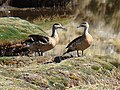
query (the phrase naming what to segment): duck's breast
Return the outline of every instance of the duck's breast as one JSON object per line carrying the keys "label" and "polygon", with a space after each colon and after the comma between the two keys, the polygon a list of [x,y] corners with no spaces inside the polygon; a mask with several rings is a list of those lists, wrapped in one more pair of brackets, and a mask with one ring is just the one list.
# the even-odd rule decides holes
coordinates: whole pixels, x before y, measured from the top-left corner
{"label": "duck's breast", "polygon": [[76,42],[76,47],[75,45],[76,50],[85,50],[86,49],[92,44],[93,40],[92,36],[89,34],[85,37],[83,37],[83,38],[80,42],[79,39],[77,44]]}
{"label": "duck's breast", "polygon": [[39,50],[43,52],[53,49],[55,47],[57,42],[56,42],[54,38],[49,38],[49,42],[44,44],[39,44],[37,48],[41,49]]}

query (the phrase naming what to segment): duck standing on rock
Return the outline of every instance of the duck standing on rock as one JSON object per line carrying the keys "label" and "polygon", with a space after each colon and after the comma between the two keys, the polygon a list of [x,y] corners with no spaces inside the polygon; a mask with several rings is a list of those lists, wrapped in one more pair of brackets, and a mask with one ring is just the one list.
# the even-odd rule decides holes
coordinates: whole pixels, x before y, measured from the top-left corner
{"label": "duck standing on rock", "polygon": [[67,29],[63,27],[60,23],[55,23],[52,28],[52,35],[50,36],[34,35],[29,35],[30,39],[26,40],[25,43],[29,43],[28,46],[31,51],[33,51],[38,52],[39,56],[43,56],[43,53],[52,49],[57,45],[59,41],[59,37],[57,32],[59,28],[60,29],[67,30]]}
{"label": "duck standing on rock", "polygon": [[82,35],[76,38],[68,44],[66,48],[69,48],[67,50],[63,55],[70,52],[75,51],[77,51],[77,55],[79,58],[80,54],[79,56],[79,50],[81,50],[82,52],[82,57],[83,55],[83,51],[86,49],[91,46],[92,42],[93,42],[93,38],[88,32],[89,26],[88,22],[84,22],[80,24],[81,25],[76,28],[84,27],[84,31]]}

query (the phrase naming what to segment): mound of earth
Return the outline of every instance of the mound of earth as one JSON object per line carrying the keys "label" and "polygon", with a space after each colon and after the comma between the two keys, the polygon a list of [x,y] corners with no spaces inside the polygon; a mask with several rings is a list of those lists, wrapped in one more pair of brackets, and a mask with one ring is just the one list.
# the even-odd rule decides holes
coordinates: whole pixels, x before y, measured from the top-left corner
{"label": "mound of earth", "polygon": [[46,56],[42,57],[43,56],[37,57],[12,57],[7,57],[1,58],[0,62],[0,78],[1,76],[0,83],[0,89],[5,90],[100,90],[119,90],[120,88],[120,63],[118,58],[117,57],[105,56],[98,55],[94,55],[91,57],[82,57],[76,58],[74,57],[65,59],[59,63],[57,63],[53,62],[55,58],[55,57]]}

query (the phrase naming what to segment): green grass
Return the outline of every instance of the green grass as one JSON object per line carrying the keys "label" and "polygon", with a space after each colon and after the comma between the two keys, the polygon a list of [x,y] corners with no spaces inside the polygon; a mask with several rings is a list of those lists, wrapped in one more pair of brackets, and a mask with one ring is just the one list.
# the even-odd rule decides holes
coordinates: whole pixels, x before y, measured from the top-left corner
{"label": "green grass", "polygon": [[13,57],[0,57],[0,62],[4,60],[9,60]]}
{"label": "green grass", "polygon": [[33,34],[39,34],[41,35],[46,34],[44,30],[42,30],[40,26],[33,24],[32,24],[29,22],[16,17],[12,17],[8,18],[9,17],[3,17],[5,18],[0,18],[0,43],[2,43],[9,42],[7,43],[12,42],[12,43],[17,42],[23,40],[29,37],[28,36],[28,35]]}

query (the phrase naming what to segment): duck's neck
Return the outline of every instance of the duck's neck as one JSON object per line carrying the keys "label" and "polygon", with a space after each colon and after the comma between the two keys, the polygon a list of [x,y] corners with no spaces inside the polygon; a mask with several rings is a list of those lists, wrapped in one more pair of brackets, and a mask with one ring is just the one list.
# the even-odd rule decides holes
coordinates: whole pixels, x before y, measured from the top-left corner
{"label": "duck's neck", "polygon": [[88,35],[88,27],[86,27],[85,26],[83,35],[85,35],[85,37],[87,33]]}
{"label": "duck's neck", "polygon": [[57,29],[53,26],[52,31],[52,33],[51,38],[52,36],[55,40],[57,44],[59,41],[59,37],[57,31]]}
{"label": "duck's neck", "polygon": [[52,33],[51,37],[55,37],[58,36],[57,30],[53,25],[52,29]]}

